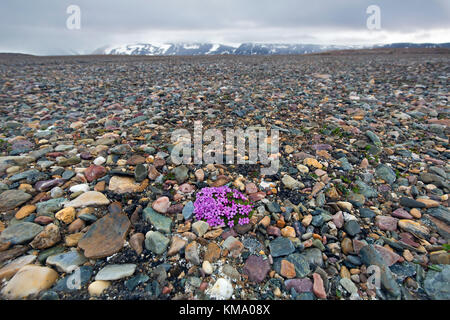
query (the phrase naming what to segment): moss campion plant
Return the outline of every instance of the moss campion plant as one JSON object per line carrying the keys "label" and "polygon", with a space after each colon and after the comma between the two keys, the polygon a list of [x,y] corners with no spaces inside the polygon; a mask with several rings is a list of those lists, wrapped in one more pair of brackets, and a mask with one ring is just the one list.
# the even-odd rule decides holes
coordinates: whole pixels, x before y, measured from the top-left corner
{"label": "moss campion plant", "polygon": [[240,192],[227,186],[220,187],[203,188],[197,193],[194,205],[194,213],[197,220],[204,220],[211,226],[225,226],[232,227],[237,224],[241,225],[248,224],[253,212],[253,207],[250,201]]}

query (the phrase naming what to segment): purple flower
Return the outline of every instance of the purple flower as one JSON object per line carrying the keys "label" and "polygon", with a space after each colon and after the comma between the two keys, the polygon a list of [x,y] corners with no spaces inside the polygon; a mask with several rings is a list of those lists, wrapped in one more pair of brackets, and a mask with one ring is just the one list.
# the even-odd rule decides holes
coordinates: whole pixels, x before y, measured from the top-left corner
{"label": "purple flower", "polygon": [[225,226],[232,227],[237,224],[241,225],[248,224],[253,213],[253,208],[251,202],[240,192],[227,186],[220,187],[203,188],[197,193],[194,205],[194,213],[197,220],[204,220],[211,226]]}

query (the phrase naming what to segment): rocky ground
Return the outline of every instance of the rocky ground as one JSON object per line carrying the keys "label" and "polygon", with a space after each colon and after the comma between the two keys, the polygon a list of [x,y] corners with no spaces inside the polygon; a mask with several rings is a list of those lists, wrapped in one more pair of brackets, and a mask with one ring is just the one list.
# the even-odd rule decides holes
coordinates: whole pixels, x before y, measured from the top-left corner
{"label": "rocky ground", "polygon": [[[356,54],[256,57],[40,57],[5,55],[0,57],[0,270],[1,299],[365,299],[450,299],[449,235],[450,231],[449,190],[449,54],[392,54]],[[171,161],[171,133],[178,128],[192,129],[194,120],[203,120],[203,129],[257,126],[280,129],[280,169],[275,176],[261,176],[259,164],[229,165],[174,165]],[[227,185],[245,192],[254,204],[255,212],[247,225],[230,228],[211,227],[193,216],[195,195],[202,187]],[[380,289],[370,286],[373,267],[380,271]]]}

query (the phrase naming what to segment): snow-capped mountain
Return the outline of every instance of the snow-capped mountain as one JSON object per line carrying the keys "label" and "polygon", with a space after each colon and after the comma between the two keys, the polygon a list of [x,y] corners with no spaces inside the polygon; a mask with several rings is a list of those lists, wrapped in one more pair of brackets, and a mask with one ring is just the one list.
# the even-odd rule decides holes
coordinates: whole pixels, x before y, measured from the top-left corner
{"label": "snow-capped mountain", "polygon": [[260,43],[243,43],[237,46],[233,46],[216,43],[167,43],[161,44],[151,43],[137,43],[118,46],[103,47],[96,50],[93,54],[130,55],[141,55],[160,56],[165,55],[169,56],[182,55],[220,55],[224,54],[245,55],[266,55],[289,54],[302,54],[315,53],[334,50],[384,48],[450,48],[450,43],[435,44],[429,43],[420,44],[414,43],[397,43],[384,45],[362,46],[314,45],[316,44],[282,44]]}

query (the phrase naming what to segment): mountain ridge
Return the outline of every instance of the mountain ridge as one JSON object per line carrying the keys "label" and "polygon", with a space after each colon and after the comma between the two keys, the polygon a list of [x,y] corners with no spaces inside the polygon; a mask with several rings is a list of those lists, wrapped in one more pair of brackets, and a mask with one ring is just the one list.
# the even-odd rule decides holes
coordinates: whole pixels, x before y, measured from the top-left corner
{"label": "mountain ridge", "polygon": [[178,43],[137,43],[118,46],[104,46],[94,51],[93,54],[124,55],[172,56],[183,55],[222,55],[226,54],[235,55],[267,55],[304,54],[317,53],[337,50],[360,49],[395,48],[450,48],[450,43],[397,43],[372,45],[368,46],[358,45],[328,45],[306,44],[259,43],[253,43],[249,42],[234,46],[217,43],[187,42],[182,42]]}

